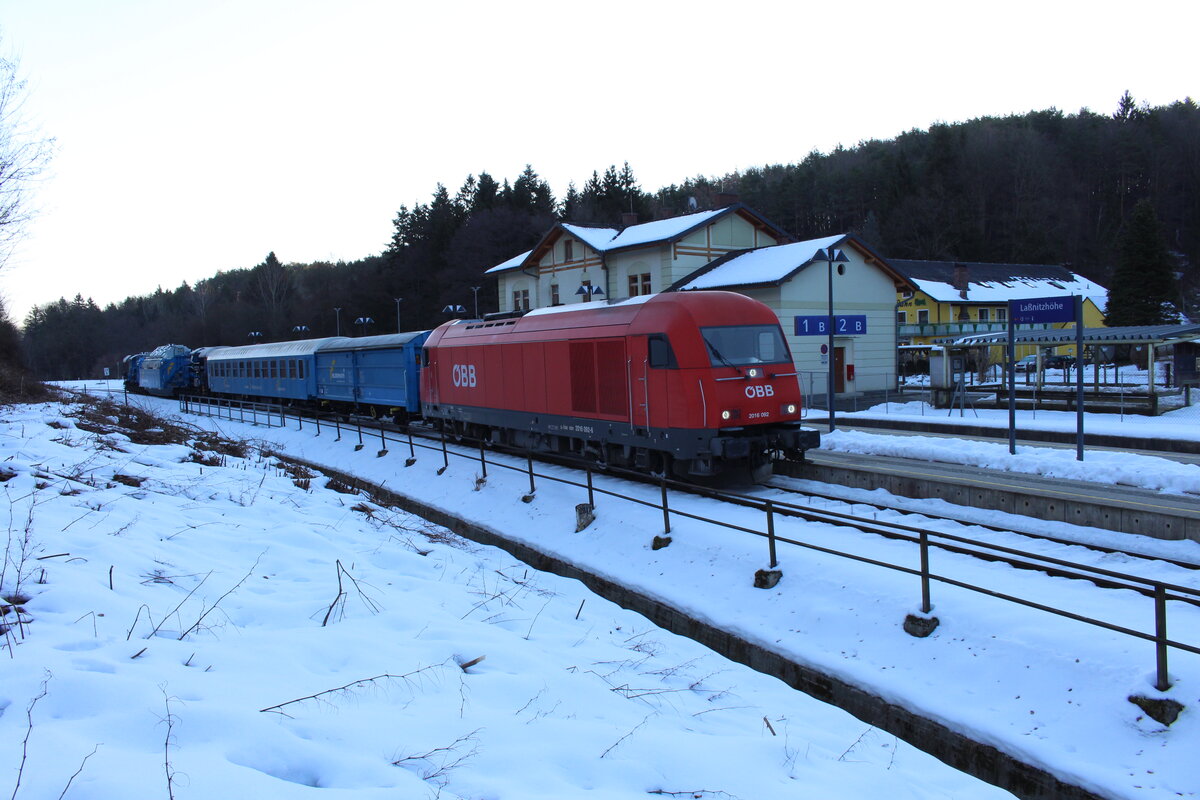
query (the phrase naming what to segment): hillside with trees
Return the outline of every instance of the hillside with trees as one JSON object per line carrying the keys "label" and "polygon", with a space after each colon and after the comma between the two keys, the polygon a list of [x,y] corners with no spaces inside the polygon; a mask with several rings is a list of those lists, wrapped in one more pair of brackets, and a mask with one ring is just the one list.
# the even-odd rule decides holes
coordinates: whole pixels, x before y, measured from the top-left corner
{"label": "hillside with trees", "polygon": [[557,200],[531,165],[509,182],[484,173],[468,176],[454,193],[439,183],[429,201],[400,206],[383,251],[349,263],[286,263],[271,252],[257,265],[221,273],[197,283],[99,308],[82,296],[35,308],[24,322],[26,349],[34,370],[45,378],[78,378],[119,363],[122,356],[171,341],[195,346],[318,336],[382,333],[402,329],[430,328],[448,318],[441,310],[451,303],[484,313],[496,308],[495,285],[483,271],[532,247],[557,219],[619,227],[623,214],[633,211],[642,222],[717,206],[720,193],[732,193],[798,239],[852,231],[882,255],[898,258],[1063,264],[1107,286],[1131,273],[1122,267],[1122,241],[1137,209],[1157,223],[1137,222],[1135,252],[1164,252],[1171,280],[1156,288],[1155,310],[1195,311],[1200,297],[1200,111],[1190,98],[1157,108],[1140,105],[1126,92],[1112,114],[1049,110],[949,124],[807,156],[795,164],[765,166],[723,176],[693,178],[650,192],[641,189],[629,164],[598,171]]}

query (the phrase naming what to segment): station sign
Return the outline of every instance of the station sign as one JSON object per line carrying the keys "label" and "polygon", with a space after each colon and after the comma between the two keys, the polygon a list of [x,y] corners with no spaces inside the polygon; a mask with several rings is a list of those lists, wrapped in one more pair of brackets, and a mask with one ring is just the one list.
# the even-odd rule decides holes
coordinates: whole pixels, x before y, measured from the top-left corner
{"label": "station sign", "polygon": [[[795,316],[795,336],[829,336],[829,315],[817,315],[813,316]],[[867,333],[867,315],[835,315],[834,320],[834,334],[840,336],[862,335]]]}
{"label": "station sign", "polygon": [[1043,324],[1063,322],[1071,322],[1075,320],[1075,298],[1071,296],[1034,298],[1008,301],[1010,317],[1015,324]]}

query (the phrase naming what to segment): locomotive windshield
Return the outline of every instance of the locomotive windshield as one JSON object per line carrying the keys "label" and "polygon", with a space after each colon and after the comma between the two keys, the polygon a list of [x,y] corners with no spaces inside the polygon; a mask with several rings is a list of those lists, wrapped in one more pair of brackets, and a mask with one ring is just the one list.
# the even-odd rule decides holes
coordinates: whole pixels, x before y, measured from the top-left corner
{"label": "locomotive windshield", "polygon": [[741,366],[765,363],[781,363],[791,361],[780,327],[776,325],[747,325],[700,328],[712,366]]}

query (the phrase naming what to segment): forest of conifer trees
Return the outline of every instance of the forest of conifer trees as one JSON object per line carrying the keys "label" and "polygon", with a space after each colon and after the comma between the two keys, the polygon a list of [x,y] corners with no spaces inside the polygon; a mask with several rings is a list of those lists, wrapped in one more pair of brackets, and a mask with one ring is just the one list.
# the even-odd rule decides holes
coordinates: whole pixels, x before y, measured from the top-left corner
{"label": "forest of conifer trees", "polygon": [[251,331],[262,341],[319,336],[371,334],[431,327],[447,319],[441,310],[451,303],[484,313],[496,309],[495,285],[483,271],[530,248],[558,220],[614,226],[631,210],[643,222],[714,207],[719,193],[731,193],[798,239],[853,232],[885,257],[1013,263],[1069,264],[1072,269],[1111,288],[1121,231],[1140,202],[1154,211],[1172,270],[1178,310],[1196,312],[1200,282],[1200,112],[1190,98],[1162,107],[1139,105],[1127,92],[1113,113],[1043,111],[934,126],[886,141],[872,140],[825,154],[813,152],[793,164],[764,166],[722,176],[689,178],[649,192],[640,187],[629,164],[597,171],[557,199],[531,165],[510,181],[483,172],[467,177],[455,192],[439,183],[428,201],[398,207],[390,242],[380,242],[380,251],[349,263],[292,263],[272,251],[258,264],[101,308],[80,295],[34,308],[23,322],[24,347],[31,366],[42,379],[96,376],[101,367],[118,365],[123,356],[172,341],[190,346],[246,344]]}

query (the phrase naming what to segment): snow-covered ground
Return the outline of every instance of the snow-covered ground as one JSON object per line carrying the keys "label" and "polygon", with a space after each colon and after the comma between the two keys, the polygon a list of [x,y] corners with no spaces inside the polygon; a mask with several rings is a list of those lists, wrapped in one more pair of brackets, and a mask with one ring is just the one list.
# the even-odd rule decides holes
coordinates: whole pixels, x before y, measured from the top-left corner
{"label": "snow-covered ground", "polygon": [[[569,580],[534,572],[499,551],[466,543],[405,514],[301,480],[254,453],[207,466],[197,444],[150,445],[89,432],[57,405],[7,408],[0,424],[0,471],[10,511],[3,594],[15,594],[18,575],[29,621],[7,632],[0,650],[0,789],[26,798],[69,797],[311,797],[404,797],[523,798],[687,796],[704,797],[1004,797],[1004,793],[942,765],[892,737],[616,608]],[[531,503],[525,474],[492,468],[481,482],[477,462],[453,457],[444,475],[440,453],[425,450],[405,469],[406,446],[394,442],[386,456],[324,434],[189,417],[184,424],[260,442],[416,497],[666,601],[952,726],[1105,796],[1161,798],[1200,795],[1200,658],[1172,651],[1170,696],[1186,708],[1170,728],[1151,721],[1126,697],[1153,694],[1153,645],[946,586],[934,590],[939,629],[928,639],[911,639],[899,626],[920,597],[915,578],[813,553],[780,550],[784,581],[768,592],[749,585],[767,557],[761,540],[678,518],[669,548],[651,550],[662,512],[600,495],[593,525],[576,534],[574,509],[583,490],[542,479]],[[939,555],[936,569],[1146,630],[1154,618],[1150,600],[1085,584]],[[907,546],[824,525],[778,521],[778,534],[819,543],[837,541],[889,560],[906,556]],[[1171,637],[1200,643],[1200,612],[1170,603]],[[681,507],[753,526],[750,512],[680,498]],[[1113,566],[1183,582],[1174,568],[1124,564],[1114,557]],[[1195,542],[1177,542],[1173,555],[1200,561]],[[173,415],[175,403],[137,397],[134,402]],[[656,491],[619,482],[620,491],[654,500]]]}
{"label": "snow-covered ground", "polygon": [[[1064,447],[1018,445],[1016,454],[1010,454],[1006,440],[1009,421],[1007,410],[986,409],[948,412],[916,400],[903,403],[887,403],[859,412],[837,414],[842,428],[822,435],[821,448],[836,451],[912,458],[1052,477],[1132,486],[1172,493],[1200,493],[1200,466],[1155,456],[1137,455],[1108,448],[1085,448],[1083,461],[1078,460],[1074,446]],[[1127,437],[1133,448],[1144,439],[1200,440],[1200,414],[1194,406],[1155,416],[1085,413],[1084,432]],[[943,436],[893,435],[846,429],[858,420],[911,421],[934,422],[948,430],[960,426],[993,428],[1002,441],[986,442]],[[1056,431],[1075,434],[1078,418],[1074,412],[1021,410],[1017,417],[1017,437],[1024,431]],[[819,426],[828,418],[821,412],[811,412],[807,422]]]}

